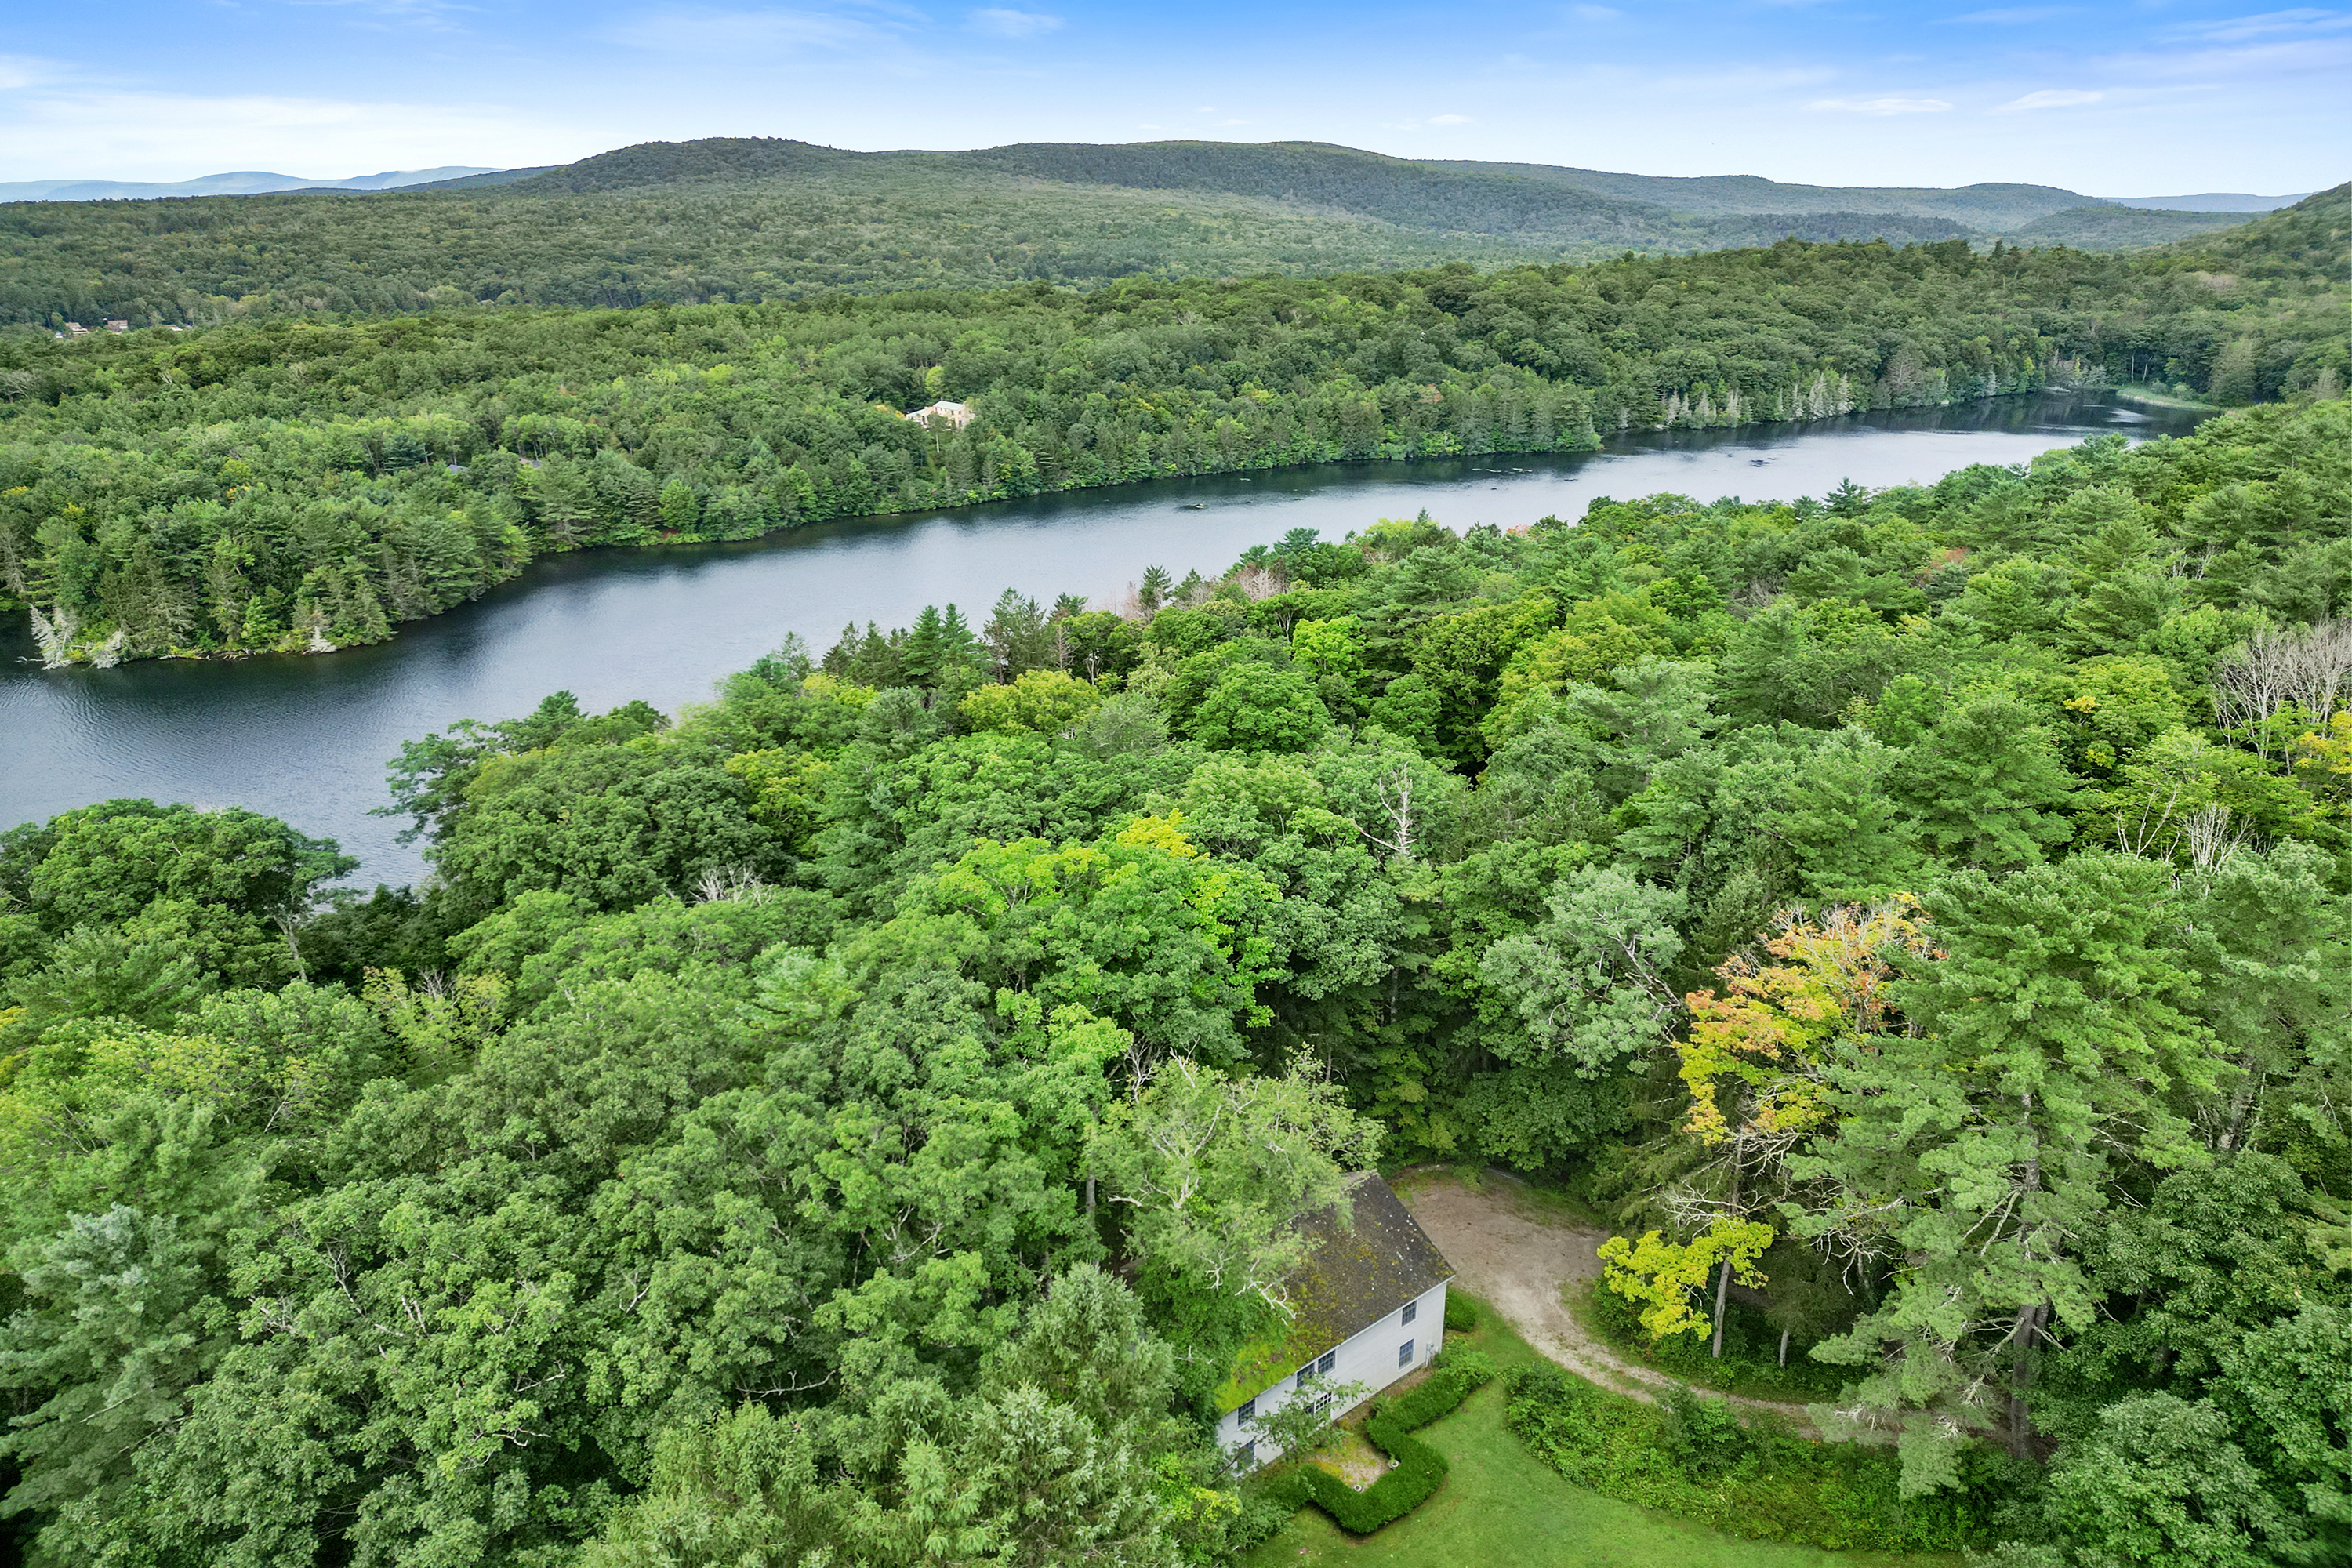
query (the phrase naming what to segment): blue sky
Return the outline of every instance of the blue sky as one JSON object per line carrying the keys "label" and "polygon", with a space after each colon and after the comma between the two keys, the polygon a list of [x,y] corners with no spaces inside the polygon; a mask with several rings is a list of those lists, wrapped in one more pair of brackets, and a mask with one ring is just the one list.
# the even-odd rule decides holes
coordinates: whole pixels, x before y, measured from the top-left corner
{"label": "blue sky", "polygon": [[1412,156],[1510,159],[1678,175],[1741,173],[1829,184],[2051,183],[2106,195],[2311,189],[2352,177],[2352,10],[2165,0],[2097,4],[1906,5],[1856,0],[1670,0],[1652,5],[1423,3],[1102,5],[1033,0],[974,6],[873,0],[784,5],[734,0],[86,0],[72,5],[13,0],[0,43],[0,180],[62,176],[162,180],[245,168],[325,177],[449,163],[510,165],[563,161],[634,141],[777,134],[857,148],[980,146],[1023,140],[1317,139]]}

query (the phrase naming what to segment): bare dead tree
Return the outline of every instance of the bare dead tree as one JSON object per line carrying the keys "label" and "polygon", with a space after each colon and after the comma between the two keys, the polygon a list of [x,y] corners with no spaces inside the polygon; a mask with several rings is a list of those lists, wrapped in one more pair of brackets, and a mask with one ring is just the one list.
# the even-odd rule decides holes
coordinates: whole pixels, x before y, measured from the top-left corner
{"label": "bare dead tree", "polygon": [[1232,579],[1249,600],[1255,602],[1275,597],[1288,588],[1286,574],[1279,571],[1255,566],[1244,566],[1235,572]]}
{"label": "bare dead tree", "polygon": [[772,889],[751,869],[739,865],[707,868],[695,884],[694,891],[696,902],[762,902]]}
{"label": "bare dead tree", "polygon": [[43,656],[44,667],[52,669],[68,668],[72,662],[69,647],[79,626],[79,620],[70,609],[60,603],[51,615],[46,615],[36,605],[30,607],[32,627]]}
{"label": "bare dead tree", "polygon": [[2305,630],[2259,630],[2218,662],[2211,677],[2217,727],[2243,735],[2266,761],[2271,755],[2275,721],[2294,706],[2313,724],[2324,724],[2344,702],[2348,683],[2352,683],[2352,623],[2326,621]]}
{"label": "bare dead tree", "polygon": [[2233,828],[2231,825],[2231,812],[2228,805],[2215,802],[2186,816],[2181,831],[2181,840],[2188,849],[2193,865],[2201,869],[2211,869],[2222,864],[2244,844],[2249,833],[2242,826]]}
{"label": "bare dead tree", "polygon": [[2315,723],[2325,724],[2337,707],[2347,679],[2352,677],[2352,623],[2327,621],[2315,625],[2293,643],[2293,656],[2287,675],[2291,695]]}
{"label": "bare dead tree", "polygon": [[2155,846],[2165,841],[2184,784],[2176,778],[2169,792],[2160,802],[2153,790],[2143,800],[2136,820],[2127,811],[2116,812],[2116,835],[2120,850],[2134,857],[2147,857]]}
{"label": "bare dead tree", "polygon": [[1412,782],[1410,767],[1401,764],[1374,782],[1376,793],[1391,827],[1390,836],[1385,838],[1360,826],[1360,833],[1376,847],[1387,850],[1397,861],[1409,863],[1413,859]]}

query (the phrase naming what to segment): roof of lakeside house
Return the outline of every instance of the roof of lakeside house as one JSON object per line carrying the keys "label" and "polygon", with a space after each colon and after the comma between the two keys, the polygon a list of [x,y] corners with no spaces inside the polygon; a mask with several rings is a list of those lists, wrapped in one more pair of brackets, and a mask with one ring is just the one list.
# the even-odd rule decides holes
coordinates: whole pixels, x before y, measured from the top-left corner
{"label": "roof of lakeside house", "polygon": [[1220,1413],[1230,1410],[1456,1273],[1391,1188],[1375,1171],[1350,1175],[1342,1202],[1305,1215],[1295,1223],[1311,1247],[1306,1259],[1285,1281],[1292,1315],[1240,1352],[1214,1400]]}
{"label": "roof of lakeside house", "polygon": [[947,420],[960,425],[967,422],[975,416],[967,403],[941,400],[902,416],[909,420],[923,421],[935,418]]}

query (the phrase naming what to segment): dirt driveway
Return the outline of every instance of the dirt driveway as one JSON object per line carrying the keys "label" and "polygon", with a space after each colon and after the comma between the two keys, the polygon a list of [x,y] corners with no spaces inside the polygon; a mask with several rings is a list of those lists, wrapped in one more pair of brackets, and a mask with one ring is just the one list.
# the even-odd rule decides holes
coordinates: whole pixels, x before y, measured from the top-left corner
{"label": "dirt driveway", "polygon": [[[1596,1250],[1606,1233],[1538,1204],[1521,1184],[1498,1173],[1488,1173],[1475,1187],[1449,1173],[1402,1174],[1394,1184],[1402,1199],[1454,1267],[1460,1285],[1492,1306],[1538,1352],[1592,1382],[1645,1400],[1677,1380],[1628,1360],[1589,1334],[1561,1303],[1562,1282],[1588,1280],[1601,1271]],[[1802,1405],[1736,1398],[1735,1405],[1775,1411],[1811,1430]]]}

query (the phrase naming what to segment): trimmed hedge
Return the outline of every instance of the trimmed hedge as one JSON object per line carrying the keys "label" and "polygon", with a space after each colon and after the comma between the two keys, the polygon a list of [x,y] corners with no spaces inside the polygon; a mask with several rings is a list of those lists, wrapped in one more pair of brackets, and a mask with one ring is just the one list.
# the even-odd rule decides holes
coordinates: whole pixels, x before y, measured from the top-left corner
{"label": "trimmed hedge", "polygon": [[1480,1315],[1477,1304],[1468,1297],[1457,1291],[1449,1291],[1444,1313],[1444,1327],[1447,1331],[1466,1332],[1475,1330],[1478,1325]]}
{"label": "trimmed hedge", "polygon": [[1395,1461],[1394,1467],[1360,1493],[1311,1463],[1303,1463],[1274,1482],[1272,1489],[1297,1507],[1313,1502],[1353,1535],[1369,1535],[1409,1512],[1435,1491],[1449,1472],[1444,1456],[1410,1434],[1446,1415],[1496,1375],[1490,1359],[1476,1351],[1441,1352],[1425,1381],[1403,1394],[1378,1399],[1365,1429],[1370,1440]]}

